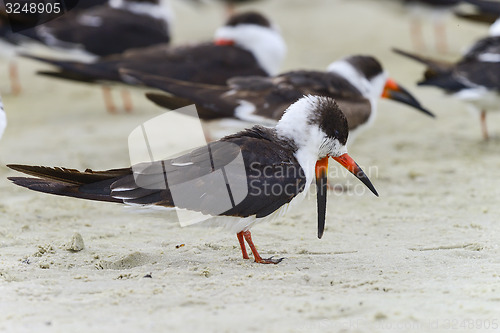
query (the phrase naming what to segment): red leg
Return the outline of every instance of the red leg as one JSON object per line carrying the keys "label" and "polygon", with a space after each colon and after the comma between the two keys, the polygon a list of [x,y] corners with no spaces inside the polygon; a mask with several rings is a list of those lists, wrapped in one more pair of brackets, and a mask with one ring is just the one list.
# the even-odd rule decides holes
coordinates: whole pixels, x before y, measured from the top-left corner
{"label": "red leg", "polygon": [[121,92],[121,94],[124,106],[125,111],[128,113],[132,112],[133,108],[133,105],[130,93],[131,92],[127,89],[122,89]]}
{"label": "red leg", "polygon": [[240,244],[241,249],[243,257],[243,259],[249,259],[249,258],[244,241],[244,239],[243,232],[239,232],[238,234],[237,232],[237,237]]}
{"label": "red leg", "polygon": [[102,88],[103,96],[106,108],[109,113],[116,113],[116,108],[113,102],[112,96],[111,94],[111,90],[109,86],[102,86]]}
{"label": "red leg", "polygon": [[489,140],[489,137],[487,129],[486,118],[486,112],[483,110],[480,115],[481,115],[481,125],[483,136],[483,137],[485,140]]}
{"label": "red leg", "polygon": [[9,65],[9,73],[11,84],[11,92],[13,95],[17,95],[21,92],[21,88],[17,63],[15,61],[11,61]]}
{"label": "red leg", "polygon": [[248,231],[245,231],[241,232],[245,238],[246,241],[250,247],[251,250],[254,256],[255,261],[256,263],[267,264],[277,264],[281,262],[284,258],[276,259],[272,259],[272,257],[267,259],[263,259],[259,254],[254,244],[253,244],[250,231],[246,230]]}

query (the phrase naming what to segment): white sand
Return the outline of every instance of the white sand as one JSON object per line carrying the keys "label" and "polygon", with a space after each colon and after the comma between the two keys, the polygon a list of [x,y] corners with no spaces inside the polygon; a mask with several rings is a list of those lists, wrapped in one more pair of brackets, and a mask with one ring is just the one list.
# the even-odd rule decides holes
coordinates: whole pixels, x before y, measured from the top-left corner
{"label": "white sand", "polygon": [[[20,175],[0,166],[0,330],[11,332],[159,332],[229,331],[278,332],[430,332],[471,331],[500,325],[500,251],[499,247],[500,185],[500,114],[492,114],[488,122],[494,138],[486,144],[481,139],[478,117],[470,115],[463,104],[446,97],[434,89],[415,87],[413,83],[421,76],[422,67],[389,52],[392,45],[411,50],[406,16],[395,6],[385,9],[379,1],[345,0],[273,0],[257,4],[279,23],[290,48],[284,70],[299,68],[323,69],[340,56],[359,52],[376,55],[396,79],[405,85],[439,116],[435,121],[397,103],[381,101],[375,126],[358,138],[349,153],[367,170],[381,197],[353,195],[356,185],[343,194],[330,193],[326,231],[322,240],[316,238],[315,200],[306,200],[298,210],[274,223],[262,224],[252,229],[254,239],[262,254],[287,257],[280,265],[260,265],[242,259],[235,235],[205,228],[181,228],[170,213],[139,212],[116,205],[49,196],[16,187],[4,178]],[[104,110],[98,88],[60,82],[33,75],[41,65],[21,60],[24,91],[20,97],[9,96],[3,61],[0,86],[10,124],[0,144],[0,162],[102,169],[128,166],[127,135],[138,125],[164,111],[147,102],[139,90],[133,95],[137,110],[132,114],[108,115]],[[175,42],[206,39],[223,18],[222,12],[209,7],[201,11],[176,3]],[[485,33],[487,28],[452,19],[447,23],[452,59],[473,40]],[[75,231],[82,235],[85,247],[82,251],[68,251]],[[342,175],[339,183],[357,185],[354,177]],[[432,29],[427,25],[428,43],[433,45]]]}

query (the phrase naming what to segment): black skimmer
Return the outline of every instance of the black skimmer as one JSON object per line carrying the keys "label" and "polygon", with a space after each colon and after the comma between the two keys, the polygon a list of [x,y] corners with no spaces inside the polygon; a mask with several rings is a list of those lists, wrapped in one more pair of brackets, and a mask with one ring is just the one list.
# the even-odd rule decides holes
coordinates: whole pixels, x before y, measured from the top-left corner
{"label": "black skimmer", "polygon": [[215,33],[215,38],[213,42],[173,47],[165,44],[160,44],[146,48],[130,50],[118,55],[103,58],[92,63],[61,61],[37,57],[30,57],[57,66],[59,71],[45,71],[40,73],[48,76],[84,82],[121,82],[137,85],[137,81],[124,78],[119,74],[119,68],[123,67],[141,72],[159,75],[187,81],[214,84],[225,84],[228,79],[235,76],[261,75],[266,76],[276,74],[286,54],[286,45],[281,35],[274,27],[267,18],[257,12],[245,12],[231,17],[224,26],[220,27]]}
{"label": "black skimmer", "polygon": [[172,18],[172,13],[166,0],[110,0],[109,4],[79,11],[74,15],[68,14],[37,27],[38,38],[46,45],[52,48],[66,52],[74,52],[81,53],[86,60],[95,60],[99,57],[120,53],[128,49],[134,48],[145,47],[156,44],[170,42],[169,24]]}
{"label": "black skimmer", "polygon": [[380,97],[390,99],[407,104],[430,116],[435,116],[423,107],[407,90],[388,77],[378,60],[371,56],[353,55],[330,64],[326,72],[316,71],[292,71],[271,78],[261,77],[234,78],[229,81],[227,86],[196,84],[133,72],[126,72],[146,85],[164,90],[175,96],[153,93],[147,95],[149,99],[161,106],[173,109],[189,104],[196,104],[200,117],[206,120],[221,118],[234,118],[246,122],[272,126],[280,119],[287,106],[305,94],[321,95],[334,98],[348,119],[351,142],[356,135],[374,121],[377,111],[377,103]]}
{"label": "black skimmer", "polygon": [[[328,158],[331,157],[345,167],[368,187],[374,194],[379,196],[367,176],[348,154],[346,146],[348,131],[347,120],[333,99],[320,96],[305,96],[289,107],[275,128],[257,126],[223,138],[208,145],[176,158],[148,163],[137,168],[127,168],[96,172],[89,170],[82,172],[70,169],[19,165],[8,165],[13,169],[38,178],[14,177],[8,178],[18,185],[37,191],[63,196],[136,205],[170,207],[177,205],[181,208],[200,212],[210,218],[206,223],[222,226],[236,233],[245,259],[249,259],[244,242],[244,238],[251,248],[256,263],[279,263],[281,259],[262,259],[251,240],[250,228],[257,223],[283,215],[305,197],[310,185],[316,176],[318,213],[318,237],[323,236],[326,208],[326,177]],[[248,190],[244,196],[237,200],[231,197],[232,204],[224,210],[218,209],[222,191],[235,190],[227,180],[240,179]],[[182,189],[184,197],[190,198],[181,205],[175,203],[172,187],[180,184],[188,184]],[[227,167],[237,156],[242,156],[241,169]],[[208,176],[225,171],[225,181],[218,183]]]}
{"label": "black skimmer", "polygon": [[500,24],[494,24],[490,29],[490,37],[483,38],[476,42],[460,60],[454,63],[441,61],[424,57],[419,55],[412,54],[408,52],[396,49],[393,50],[399,54],[417,61],[427,66],[425,73],[424,79],[417,84],[421,86],[434,86],[443,89],[446,93],[451,94],[455,97],[466,102],[476,111],[480,113],[481,125],[483,137],[486,141],[489,137],[486,124],[486,113],[489,111],[498,111],[500,103]]}
{"label": "black skimmer", "polygon": [[0,140],[2,137],[4,132],[7,125],[7,120],[6,115],[1,97],[0,98]]}
{"label": "black skimmer", "polygon": [[460,0],[403,0],[404,5],[408,8],[411,16],[411,34],[414,46],[417,50],[421,50],[425,49],[425,45],[423,41],[421,19],[430,19],[433,21],[434,25],[436,40],[436,47],[439,52],[446,53],[448,48],[446,41],[445,25],[444,20],[450,14],[452,9],[462,1]]}
{"label": "black skimmer", "polygon": [[108,0],[87,0],[83,1],[78,1],[75,6],[73,10],[83,10],[98,6],[104,5],[108,3],[110,1]]}

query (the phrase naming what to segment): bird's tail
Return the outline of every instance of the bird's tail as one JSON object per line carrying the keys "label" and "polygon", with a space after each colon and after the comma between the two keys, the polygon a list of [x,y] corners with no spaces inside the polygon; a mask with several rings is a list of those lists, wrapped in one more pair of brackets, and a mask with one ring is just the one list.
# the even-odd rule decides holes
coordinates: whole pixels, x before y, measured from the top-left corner
{"label": "bird's tail", "polygon": [[393,47],[393,52],[414,60],[423,64],[427,66],[429,70],[431,70],[437,73],[446,73],[450,71],[453,65],[453,63],[429,58],[418,55],[405,51]]}
{"label": "bird's tail", "polygon": [[119,179],[132,173],[131,168],[109,170],[105,171],[93,171],[89,169],[82,172],[77,170],[57,167],[51,167],[20,165],[6,165],[12,169],[35,177],[37,178],[25,177],[8,177],[15,184],[35,191],[57,195],[85,199],[98,201],[102,201],[122,203],[124,201],[112,197],[110,186]]}
{"label": "bird's tail", "polygon": [[147,97],[157,105],[171,109],[192,104],[196,104],[201,118],[206,119],[210,119],[233,116],[231,114],[224,114],[222,110],[234,110],[238,105],[233,102],[220,98],[223,94],[229,92],[231,88],[224,86],[215,85],[184,81],[140,72],[127,69],[119,69],[125,81],[136,81],[146,86],[162,90],[174,96],[171,97],[157,94],[148,94]]}
{"label": "bird's tail", "polygon": [[461,89],[465,86],[455,78],[453,74],[453,68],[454,64],[450,62],[446,62],[432,59],[413,54],[408,52],[397,49],[393,49],[394,52],[419,62],[426,65],[427,67],[424,74],[424,79],[417,83],[420,86],[434,86],[442,88],[449,92],[453,92]]}

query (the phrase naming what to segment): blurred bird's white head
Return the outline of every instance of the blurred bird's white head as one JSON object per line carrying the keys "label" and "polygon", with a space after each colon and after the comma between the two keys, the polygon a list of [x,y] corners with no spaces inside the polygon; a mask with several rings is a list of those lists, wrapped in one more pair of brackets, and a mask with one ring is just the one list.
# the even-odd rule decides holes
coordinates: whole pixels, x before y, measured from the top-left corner
{"label": "blurred bird's white head", "polygon": [[373,107],[380,97],[381,97],[388,78],[388,74],[383,69],[381,65],[374,57],[368,56],[354,55],[356,56],[350,56],[338,61],[334,62],[328,66],[328,71],[333,72],[343,77],[350,82],[353,86],[357,88],[365,98],[369,99]]}
{"label": "blurred bird's white head", "polygon": [[273,25],[262,15],[255,12],[249,12],[241,14],[235,15],[224,25],[215,31],[215,39],[216,43],[224,44],[234,44],[252,53],[262,68],[270,75],[275,75],[278,73],[287,51],[286,45],[277,27]]}

